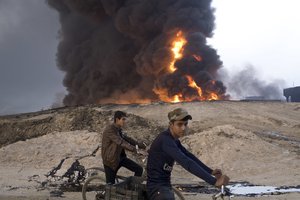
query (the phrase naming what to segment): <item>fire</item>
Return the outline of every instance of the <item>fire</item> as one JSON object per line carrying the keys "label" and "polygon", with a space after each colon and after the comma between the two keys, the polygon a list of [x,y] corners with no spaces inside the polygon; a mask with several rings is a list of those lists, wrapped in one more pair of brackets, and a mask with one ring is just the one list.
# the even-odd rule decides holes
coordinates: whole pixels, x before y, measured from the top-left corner
{"label": "fire", "polygon": [[[207,101],[215,100],[219,100],[220,98],[217,94],[213,92],[209,93],[206,97],[203,95],[203,91],[202,91],[201,87],[198,86],[191,76],[186,75],[186,77],[188,80],[189,84],[188,86],[195,89],[196,90],[197,90],[198,95],[197,100],[209,100]],[[215,84],[215,82],[216,81],[212,80],[212,84]],[[192,100],[194,100],[193,98]]]}
{"label": "fire", "polygon": [[193,55],[194,58],[199,62],[203,61],[202,60],[202,57],[198,55]]}
{"label": "fire", "polygon": [[196,83],[193,79],[192,77],[187,75],[186,77],[187,77],[189,83],[189,87],[196,89],[198,93],[199,97],[202,97],[202,90]]}
{"label": "fire", "polygon": [[180,95],[176,95],[172,98],[174,99],[170,101],[173,103],[181,102],[180,101],[180,97],[182,97],[182,95],[178,94]]}
{"label": "fire", "polygon": [[168,90],[165,88],[156,88],[152,90],[159,96],[159,99],[165,102],[177,103],[178,102],[189,102],[197,100],[200,101],[210,101],[219,100],[221,99],[218,94],[213,92],[205,93],[203,91],[200,86],[198,86],[191,76],[186,75],[186,77],[188,81],[188,87],[192,88],[197,91],[197,95],[191,96],[186,96],[181,93],[179,93],[173,96],[169,96]]}
{"label": "fire", "polygon": [[[207,89],[207,91],[205,91],[209,94],[208,95],[206,99],[210,101],[213,100],[219,100],[221,99],[219,95],[215,92],[213,90]],[[214,87],[215,87],[216,81],[214,80],[210,80],[210,85]]]}
{"label": "fire", "polygon": [[173,43],[173,48],[171,50],[173,51],[175,60],[176,60],[182,57],[183,47],[187,42],[185,38],[184,39],[183,35],[181,31],[179,31],[176,36],[177,36],[176,40]]}
{"label": "fire", "polygon": [[218,95],[215,93],[210,93],[207,99],[208,100],[210,101],[215,100],[219,100],[220,99]]}
{"label": "fire", "polygon": [[[188,83],[187,87],[194,89],[197,93],[193,95],[189,96],[189,95],[183,93],[179,93],[174,95],[173,96],[169,94],[168,89],[164,88],[156,87],[152,91],[157,94],[160,100],[166,102],[170,102],[175,103],[185,101],[187,102],[197,100],[201,101],[206,100],[219,100],[220,98],[217,93],[205,91],[199,86],[197,84],[191,75],[184,75],[187,79]],[[179,31],[176,35],[173,42],[172,43],[171,51],[173,52],[173,59],[169,65],[168,70],[170,74],[174,73],[177,69],[175,66],[176,61],[182,58],[183,56],[184,46],[186,45],[187,41],[184,37],[183,31]],[[191,55],[199,62],[203,61],[202,60],[202,57],[199,55],[193,54],[195,55]],[[210,84],[214,85],[216,81],[212,80],[211,80]]]}
{"label": "fire", "polygon": [[172,43],[172,49],[171,49],[173,53],[174,57],[173,61],[170,64],[168,70],[169,68],[170,73],[174,73],[172,72],[176,71],[176,67],[174,65],[177,60],[181,58],[182,58],[183,54],[182,54],[184,49],[183,48],[184,46],[187,42],[183,35],[182,31],[180,31],[176,34],[176,38]]}
{"label": "fire", "polygon": [[171,97],[169,97],[167,89],[161,88],[154,88],[153,90],[155,93],[159,95],[159,99],[165,102],[169,102],[176,103],[181,101],[182,95],[180,94],[175,95]]}

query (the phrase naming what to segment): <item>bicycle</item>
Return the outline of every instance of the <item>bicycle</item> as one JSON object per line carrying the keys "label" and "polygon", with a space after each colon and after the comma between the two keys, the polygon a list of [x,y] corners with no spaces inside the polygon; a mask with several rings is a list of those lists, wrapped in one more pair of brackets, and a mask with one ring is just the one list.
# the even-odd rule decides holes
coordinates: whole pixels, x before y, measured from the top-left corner
{"label": "bicycle", "polygon": [[[105,181],[105,177],[97,176],[93,176],[89,178],[88,178],[82,189],[83,200],[97,199],[105,199],[105,192],[107,192],[107,190],[111,190],[111,188],[107,187]],[[120,200],[121,199],[135,199],[131,197],[137,197],[139,200],[138,195],[139,195],[137,191],[133,190],[131,194],[127,192],[127,198],[126,195],[126,187],[123,186],[127,184],[119,184],[122,183],[131,178],[136,178],[137,181],[139,177],[128,177],[118,176],[118,179],[121,179],[123,182],[118,182],[115,186],[115,192],[119,193]],[[222,199],[223,200],[227,197],[230,200],[232,196],[232,195],[229,189],[224,186],[221,186],[220,191],[212,196],[212,200]],[[173,186],[173,189],[177,199],[184,200],[186,200],[185,199],[184,195],[180,192],[180,190]],[[90,188],[90,192],[95,192],[92,194],[88,194],[89,190],[87,189]],[[139,187],[146,187],[144,186],[137,186],[136,190]],[[138,184],[142,184],[141,182]]]}
{"label": "bicycle", "polygon": [[[126,177],[118,175],[116,177],[116,184],[112,185],[106,185],[105,172],[103,168],[97,167],[86,169],[85,173],[86,177],[86,180],[82,188],[82,196],[83,200],[118,199],[135,199],[142,200],[147,199],[145,192],[146,192],[146,187],[144,183],[147,177],[145,167],[146,169],[146,158],[143,158],[141,164],[143,166],[144,170],[142,177],[133,177],[135,176]],[[219,198],[224,199],[225,196],[231,199],[231,194],[229,189],[221,185],[220,192],[212,196],[212,200],[216,200]],[[171,186],[175,194],[175,198],[181,200],[185,200],[185,198],[181,191],[174,186]],[[114,193],[114,198],[109,198],[112,193]]]}
{"label": "bicycle", "polygon": [[[112,185],[108,185],[106,184],[104,168],[98,168],[100,167],[87,169],[91,171],[85,173],[88,177],[83,185],[82,190],[82,196],[83,200],[108,199],[113,192],[115,199],[140,199],[142,200],[147,199],[145,182],[147,177],[145,167],[146,169],[146,158],[141,159],[135,159],[137,160],[141,160],[140,164],[144,167],[144,174],[140,177],[136,177],[132,176],[128,177],[117,175],[116,184]],[[172,188],[177,198],[181,200],[184,200],[184,197],[179,190],[175,187]],[[137,152],[139,152],[138,149],[137,147]]]}

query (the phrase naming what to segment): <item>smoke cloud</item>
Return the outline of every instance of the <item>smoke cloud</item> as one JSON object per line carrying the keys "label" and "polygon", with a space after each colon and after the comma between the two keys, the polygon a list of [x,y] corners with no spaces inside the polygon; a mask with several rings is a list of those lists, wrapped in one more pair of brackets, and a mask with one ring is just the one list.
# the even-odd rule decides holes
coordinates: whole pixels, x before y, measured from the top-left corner
{"label": "smoke cloud", "polygon": [[[65,72],[64,85],[68,92],[64,99],[64,105],[75,105],[95,103],[115,103],[126,102],[137,103],[145,101],[157,101],[162,99],[155,91],[160,90],[165,90],[167,96],[171,97],[179,93],[184,97],[189,97],[196,100],[199,93],[195,88],[190,88],[188,76],[192,77],[196,84],[201,87],[204,97],[208,96],[210,92],[217,93],[221,100],[225,98],[226,89],[221,81],[215,81],[218,69],[223,65],[216,51],[206,44],[206,38],[211,37],[214,27],[214,10],[211,6],[211,0],[151,0],[147,1],[143,0],[47,0],[48,4],[59,12],[61,25],[60,38],[57,55],[57,62],[59,69]],[[168,67],[174,58],[171,48],[174,40],[180,31],[182,32],[187,42],[182,53],[183,57],[174,63],[177,70],[173,73],[168,72]]]}
{"label": "smoke cloud", "polygon": [[285,86],[285,80],[264,80],[259,77],[258,73],[252,65],[247,65],[243,70],[233,73],[229,75],[224,69],[222,73],[223,78],[222,78],[228,87],[228,91],[233,99],[244,99],[247,97],[254,96],[261,97],[266,100],[283,100],[283,89]]}

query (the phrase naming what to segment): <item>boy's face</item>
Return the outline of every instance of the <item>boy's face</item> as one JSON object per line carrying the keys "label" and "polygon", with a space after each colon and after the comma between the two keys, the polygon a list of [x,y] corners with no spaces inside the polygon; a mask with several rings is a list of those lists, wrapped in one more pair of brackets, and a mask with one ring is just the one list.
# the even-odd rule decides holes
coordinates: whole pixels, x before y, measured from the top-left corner
{"label": "boy's face", "polygon": [[126,117],[121,117],[120,119],[116,118],[116,124],[121,128],[125,126],[126,122]]}
{"label": "boy's face", "polygon": [[188,121],[181,120],[179,121],[170,122],[170,129],[174,137],[178,138],[182,137],[186,134],[188,127]]}

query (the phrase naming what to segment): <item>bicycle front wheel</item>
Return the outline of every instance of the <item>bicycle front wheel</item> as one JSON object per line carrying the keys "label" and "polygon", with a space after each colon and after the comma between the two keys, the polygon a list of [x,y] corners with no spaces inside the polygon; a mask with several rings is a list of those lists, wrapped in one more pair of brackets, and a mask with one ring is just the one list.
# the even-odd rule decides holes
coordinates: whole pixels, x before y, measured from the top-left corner
{"label": "bicycle front wheel", "polygon": [[104,199],[106,182],[105,183],[105,178],[101,176],[91,176],[91,177],[87,179],[82,188],[82,194],[83,200],[87,200]]}

